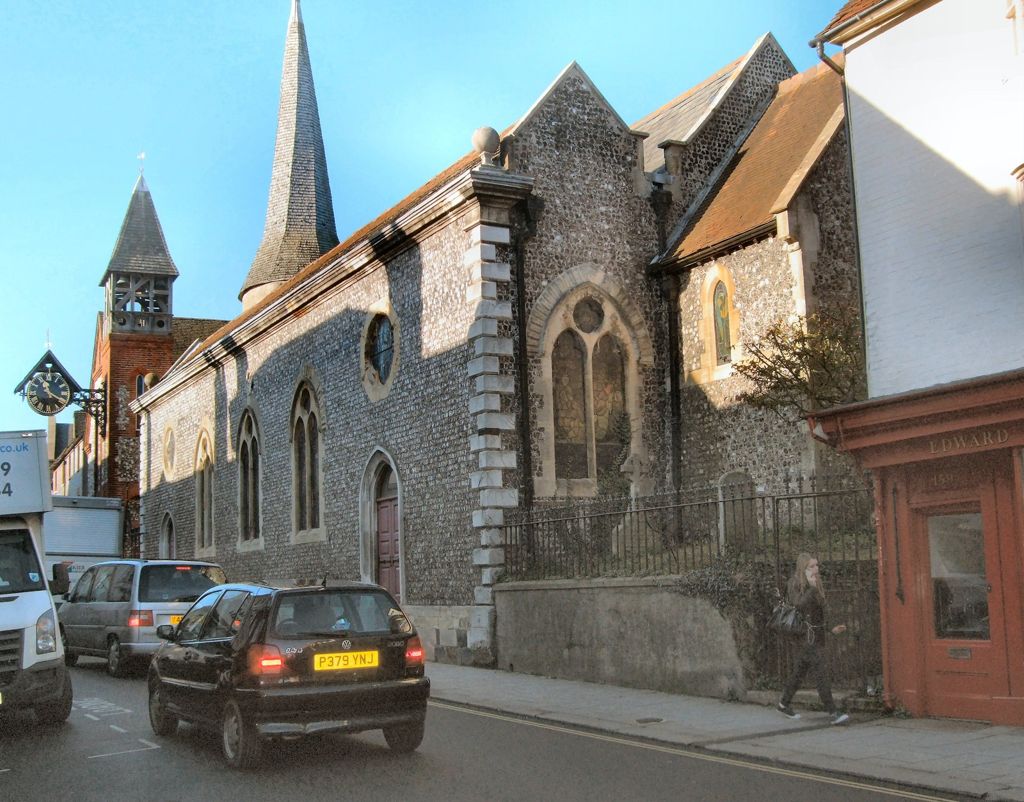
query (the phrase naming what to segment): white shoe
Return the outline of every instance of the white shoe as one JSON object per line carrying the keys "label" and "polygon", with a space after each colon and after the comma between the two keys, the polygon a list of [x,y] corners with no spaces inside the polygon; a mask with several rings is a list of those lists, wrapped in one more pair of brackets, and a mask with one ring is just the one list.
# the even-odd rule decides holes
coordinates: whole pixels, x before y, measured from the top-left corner
{"label": "white shoe", "polygon": [[831,714],[831,725],[841,725],[847,723],[850,719],[849,715],[845,713],[836,712],[836,713]]}

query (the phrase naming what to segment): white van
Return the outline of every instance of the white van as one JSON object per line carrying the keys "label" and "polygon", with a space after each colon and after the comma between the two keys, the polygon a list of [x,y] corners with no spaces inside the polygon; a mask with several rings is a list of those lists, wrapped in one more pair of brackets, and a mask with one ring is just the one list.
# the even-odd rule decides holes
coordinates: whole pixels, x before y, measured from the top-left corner
{"label": "white van", "polygon": [[62,723],[70,715],[72,700],[71,677],[64,664],[63,648],[58,634],[56,610],[51,592],[59,594],[67,590],[66,570],[59,566],[51,589],[48,585],[42,563],[43,514],[51,507],[45,445],[45,432],[0,432],[0,715],[16,709],[31,708],[42,723]]}

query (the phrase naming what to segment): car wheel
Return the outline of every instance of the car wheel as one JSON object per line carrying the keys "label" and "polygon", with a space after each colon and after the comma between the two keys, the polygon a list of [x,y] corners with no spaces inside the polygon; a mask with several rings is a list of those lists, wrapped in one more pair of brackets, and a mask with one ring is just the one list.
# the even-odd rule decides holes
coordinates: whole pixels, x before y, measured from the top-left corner
{"label": "car wheel", "polygon": [[149,689],[148,708],[151,727],[154,733],[159,736],[171,736],[175,734],[179,723],[177,717],[167,712],[163,702],[161,685],[158,679],[150,680]]}
{"label": "car wheel", "polygon": [[415,724],[402,725],[383,728],[383,734],[388,745],[394,752],[405,753],[411,752],[418,748],[422,741],[425,729],[425,722],[420,722]]}
{"label": "car wheel", "polygon": [[113,677],[119,678],[125,675],[127,667],[127,659],[121,646],[119,639],[115,636],[111,636],[108,641],[107,660],[107,673]]}
{"label": "car wheel", "polygon": [[62,628],[61,633],[61,638],[64,651],[64,662],[66,666],[72,667],[76,665],[78,661],[78,654],[70,650],[64,630]]}
{"label": "car wheel", "polygon": [[67,720],[72,709],[73,693],[71,678],[69,674],[65,671],[64,684],[60,698],[56,701],[39,705],[33,709],[39,723],[47,725],[61,724]]}
{"label": "car wheel", "polygon": [[226,703],[222,725],[222,749],[226,762],[234,768],[250,768],[255,765],[259,757],[261,745],[254,726],[245,720],[237,703],[232,699]]}

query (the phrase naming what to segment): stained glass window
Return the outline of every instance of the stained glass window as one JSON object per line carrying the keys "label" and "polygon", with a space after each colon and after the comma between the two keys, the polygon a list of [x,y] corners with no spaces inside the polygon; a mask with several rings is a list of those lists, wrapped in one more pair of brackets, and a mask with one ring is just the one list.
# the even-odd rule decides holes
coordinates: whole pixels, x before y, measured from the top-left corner
{"label": "stained glass window", "polygon": [[726,364],[731,361],[731,344],[728,291],[724,283],[719,281],[715,287],[713,297],[714,329],[716,345],[716,358],[719,365]]}

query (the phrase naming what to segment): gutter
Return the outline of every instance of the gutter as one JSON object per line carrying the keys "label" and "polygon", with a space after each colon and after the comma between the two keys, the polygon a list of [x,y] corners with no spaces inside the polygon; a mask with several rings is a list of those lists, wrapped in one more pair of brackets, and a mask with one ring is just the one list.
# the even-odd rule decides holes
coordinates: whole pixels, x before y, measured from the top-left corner
{"label": "gutter", "polygon": [[824,45],[838,34],[853,26],[866,17],[871,15],[894,0],[880,0],[867,9],[857,14],[834,28],[825,30],[809,42],[809,46],[816,49],[818,57],[834,71],[840,75],[844,75],[844,69],[824,53]]}

